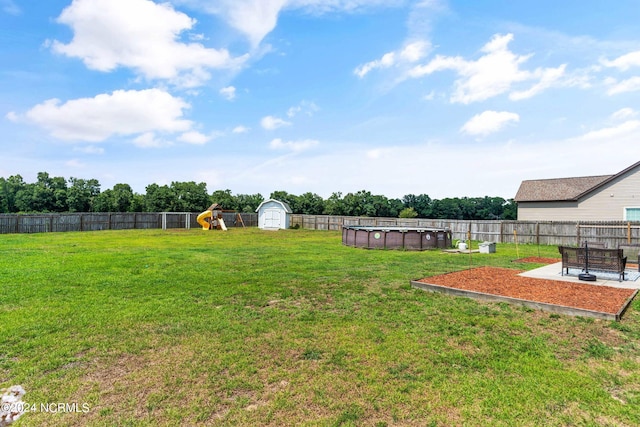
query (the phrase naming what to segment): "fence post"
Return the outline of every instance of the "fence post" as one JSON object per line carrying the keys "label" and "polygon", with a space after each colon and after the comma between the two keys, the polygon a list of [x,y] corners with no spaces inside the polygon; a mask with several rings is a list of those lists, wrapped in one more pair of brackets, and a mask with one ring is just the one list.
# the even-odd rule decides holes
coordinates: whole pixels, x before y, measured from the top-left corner
{"label": "fence post", "polygon": [[580,221],[577,221],[576,226],[576,233],[577,239],[576,246],[580,246],[580,237],[581,239],[580,232]]}

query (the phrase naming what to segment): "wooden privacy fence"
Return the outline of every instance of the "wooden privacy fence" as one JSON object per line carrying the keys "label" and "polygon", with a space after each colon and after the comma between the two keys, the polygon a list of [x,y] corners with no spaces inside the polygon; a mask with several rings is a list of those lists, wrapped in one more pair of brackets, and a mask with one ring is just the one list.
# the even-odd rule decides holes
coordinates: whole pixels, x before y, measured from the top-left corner
{"label": "wooden privacy fence", "polygon": [[[466,239],[470,232],[471,240],[507,243],[554,245],[580,245],[584,240],[604,243],[608,248],[615,248],[622,243],[640,243],[640,222],[611,221],[605,222],[502,221],[384,218],[292,214],[291,225],[308,229],[341,231],[344,225],[357,226],[446,228],[451,230],[453,239]],[[178,212],[154,213],[75,213],[53,214],[0,214],[0,234],[78,231],[120,230],[128,229],[195,228],[201,227],[196,220],[198,213]],[[242,213],[241,216],[246,227],[257,227],[258,217],[256,213]],[[223,218],[227,227],[241,227],[235,213],[223,213]]]}
{"label": "wooden privacy fence", "polygon": [[[0,214],[0,234],[17,233],[31,233],[77,231],[90,231],[136,229],[167,229],[200,227],[196,220],[198,213],[155,212],[157,213],[85,213],[41,214]],[[257,213],[242,213],[241,216],[246,227],[257,226]],[[243,226],[236,222],[236,213],[223,213],[223,218],[228,227]]]}
{"label": "wooden privacy fence", "polygon": [[310,215],[292,214],[292,225],[308,229],[327,230],[342,230],[342,226],[406,227],[447,228],[451,230],[453,239],[466,239],[470,232],[472,240],[502,243],[536,244],[547,245],[580,245],[584,240],[601,242],[610,248],[614,248],[623,243],[640,243],[640,222],[613,221],[599,222],[580,222],[564,221],[560,222],[546,221],[511,221],[423,219],[355,217],[318,215]]}

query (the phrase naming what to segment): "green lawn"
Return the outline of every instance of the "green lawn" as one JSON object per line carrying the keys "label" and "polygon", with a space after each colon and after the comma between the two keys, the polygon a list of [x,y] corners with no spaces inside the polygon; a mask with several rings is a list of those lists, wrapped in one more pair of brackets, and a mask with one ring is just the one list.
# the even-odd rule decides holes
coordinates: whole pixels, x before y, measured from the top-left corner
{"label": "green lawn", "polygon": [[[92,425],[135,426],[216,425],[401,426],[631,426],[640,424],[640,303],[635,300],[620,323],[562,316],[503,304],[489,304],[411,289],[409,280],[482,265],[529,269],[538,265],[511,262],[517,258],[515,245],[497,245],[497,254],[467,256],[439,252],[372,251],[341,246],[341,233],[324,231],[233,229],[225,233],[194,230],[107,231],[90,233],[55,233],[28,235],[0,235],[0,388],[20,384],[28,391],[24,399],[36,410],[21,417],[16,426]],[[518,256],[558,257],[556,247],[519,246]],[[68,403],[64,410],[45,412],[50,403]]]}

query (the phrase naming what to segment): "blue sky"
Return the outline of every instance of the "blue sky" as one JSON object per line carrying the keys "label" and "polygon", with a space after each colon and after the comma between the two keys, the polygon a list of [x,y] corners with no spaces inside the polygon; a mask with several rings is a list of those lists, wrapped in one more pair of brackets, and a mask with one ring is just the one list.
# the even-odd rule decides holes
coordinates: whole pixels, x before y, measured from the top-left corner
{"label": "blue sky", "polygon": [[172,0],[160,3],[149,0],[0,0],[0,177],[19,174],[32,183],[40,170],[55,176],[99,179],[103,190],[124,182],[143,194],[148,183],[169,184],[173,181],[206,182],[209,191],[229,189],[234,193],[260,193],[266,197],[276,189],[295,194],[314,192],[327,199],[332,193],[366,190],[389,197],[426,193],[433,198],[497,196],[513,198],[522,180],[617,173],[640,159],[640,11],[637,0],[598,1],[292,0]]}

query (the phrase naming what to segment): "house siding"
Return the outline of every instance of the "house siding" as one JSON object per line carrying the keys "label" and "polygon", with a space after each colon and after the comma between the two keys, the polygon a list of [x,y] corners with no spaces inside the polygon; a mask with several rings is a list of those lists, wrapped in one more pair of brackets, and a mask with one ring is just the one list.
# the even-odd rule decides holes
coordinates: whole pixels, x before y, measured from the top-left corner
{"label": "house siding", "polygon": [[595,221],[624,220],[624,208],[640,206],[640,167],[631,170],[620,176],[577,201],[541,202],[518,202],[518,220],[529,221],[533,220],[538,221]]}

